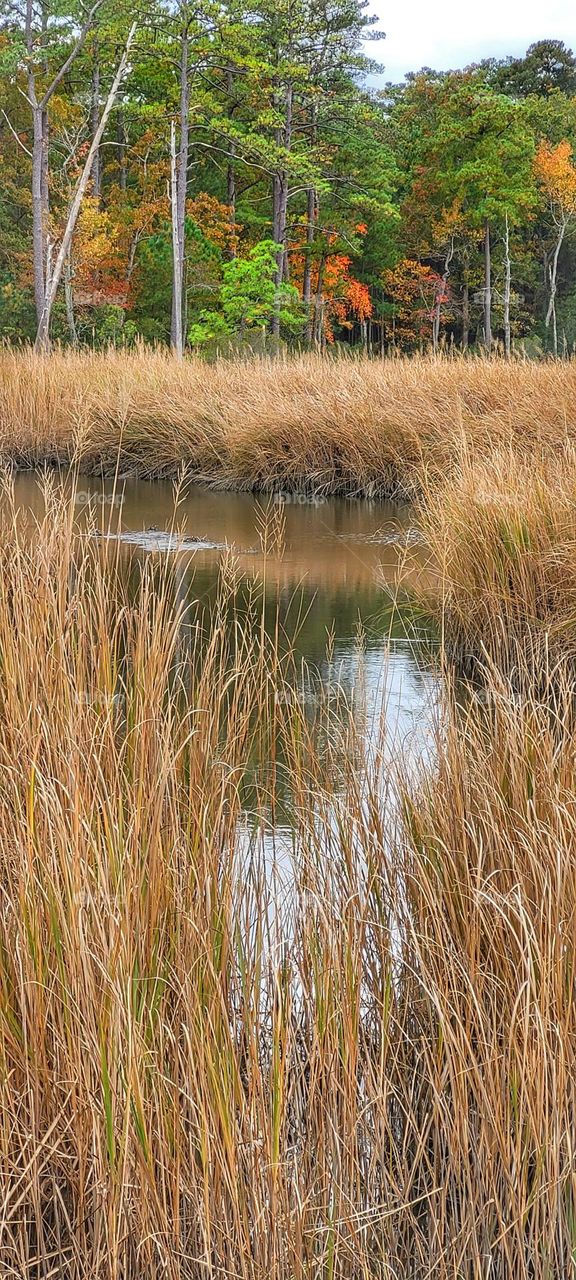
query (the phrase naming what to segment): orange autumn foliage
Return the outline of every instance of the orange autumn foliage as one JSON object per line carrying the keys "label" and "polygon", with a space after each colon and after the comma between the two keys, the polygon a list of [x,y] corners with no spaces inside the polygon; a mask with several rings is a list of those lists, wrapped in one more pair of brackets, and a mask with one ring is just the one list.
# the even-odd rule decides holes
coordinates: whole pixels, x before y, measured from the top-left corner
{"label": "orange autumn foliage", "polygon": [[232,208],[206,192],[202,192],[193,199],[187,202],[187,214],[196,224],[207,239],[223,252],[236,252],[238,245],[238,235],[242,228],[235,224]]}
{"label": "orange autumn foliage", "polygon": [[[429,266],[412,259],[406,258],[399,262],[395,267],[384,272],[382,278],[383,285],[394,306],[394,333],[397,341],[414,342],[430,336],[430,327],[434,311],[438,305],[442,306],[449,301],[449,291],[441,276]],[[446,312],[441,312],[440,323],[446,323],[447,318]]]}
{"label": "orange autumn foliage", "polygon": [[78,305],[95,305],[114,304],[120,306],[127,306],[129,288],[126,278],[126,266],[125,255],[122,251],[119,229],[109,211],[102,210],[97,198],[89,196],[84,200],[75,231],[73,252],[74,270],[74,296]]}
{"label": "orange autumn foliage", "polygon": [[[334,340],[334,322],[345,328],[352,329],[354,322],[364,322],[372,316],[373,308],[368,286],[350,275],[351,258],[342,254],[332,253],[327,256],[321,267],[317,261],[312,264],[311,279],[311,289],[313,298],[318,292],[320,268],[322,270],[321,289],[323,304],[323,323],[326,340],[331,344]],[[295,253],[292,258],[292,280],[301,290],[303,281],[305,258],[303,253]]]}
{"label": "orange autumn foliage", "polygon": [[555,146],[543,140],[538,148],[535,159],[536,174],[545,193],[559,220],[565,220],[576,213],[576,168],[574,164],[571,144],[565,139]]}

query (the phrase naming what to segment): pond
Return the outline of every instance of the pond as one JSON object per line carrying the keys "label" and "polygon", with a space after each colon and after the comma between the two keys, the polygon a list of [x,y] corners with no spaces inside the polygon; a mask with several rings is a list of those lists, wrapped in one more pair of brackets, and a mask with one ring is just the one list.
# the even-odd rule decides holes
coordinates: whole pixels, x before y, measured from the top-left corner
{"label": "pond", "polygon": [[[305,495],[258,496],[189,487],[179,494],[177,508],[172,482],[133,480],[116,482],[81,476],[76,482],[75,503],[80,524],[87,528],[96,523],[98,534],[120,548],[127,567],[142,557],[175,557],[179,595],[188,607],[211,611],[224,558],[234,556],[238,594],[256,580],[264,592],[266,626],[271,630],[279,622],[296,655],[321,685],[337,686],[345,702],[362,721],[362,732],[385,741],[391,759],[419,759],[429,753],[438,698],[434,632],[409,603],[411,591],[427,570],[427,557],[410,508],[375,502],[313,499]],[[33,473],[23,472],[15,476],[16,506],[40,517],[45,506],[40,481]],[[311,697],[308,685],[300,691],[303,698]]]}

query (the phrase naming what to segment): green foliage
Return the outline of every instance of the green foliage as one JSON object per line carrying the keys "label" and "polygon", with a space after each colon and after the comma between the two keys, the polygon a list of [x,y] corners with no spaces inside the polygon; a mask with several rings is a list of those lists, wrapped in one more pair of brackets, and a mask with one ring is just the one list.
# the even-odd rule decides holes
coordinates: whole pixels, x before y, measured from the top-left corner
{"label": "green foliage", "polygon": [[[457,73],[419,72],[382,94],[366,89],[366,73],[376,69],[365,48],[381,35],[363,0],[200,0],[193,8],[186,0],[139,0],[137,12],[123,0],[103,0],[78,56],[50,101],[48,134],[49,206],[45,221],[54,254],[62,235],[74,187],[131,21],[139,20],[129,77],[109,121],[100,156],[100,183],[87,219],[74,236],[70,266],[73,325],[61,291],[54,310],[53,333],[60,340],[93,344],[170,341],[173,271],[169,146],[172,119],[180,137],[183,65],[188,103],[187,205],[185,214],[184,315],[189,341],[196,346],[264,342],[287,340],[337,349],[360,343],[398,345],[397,305],[383,283],[405,261],[442,281],[442,332],[448,342],[481,342],[482,234],[490,225],[494,337],[503,337],[504,235],[508,227],[512,280],[512,332],[517,341],[544,332],[553,229],[534,175],[534,156],[543,138],[554,147],[567,139],[576,155],[576,58],[559,40],[540,40],[521,58],[492,59]],[[40,8],[13,0],[0,18],[0,338],[13,342],[33,339],[35,330],[32,260],[31,108],[27,95],[30,68],[42,93],[73,51],[84,9],[77,0],[49,0]],[[576,243],[567,234],[559,261],[556,304],[561,342],[574,342],[572,280],[576,272]],[[32,55],[26,54],[26,12],[32,20]],[[410,350],[422,343],[420,332],[405,339]],[[287,193],[283,214],[279,193]]]}
{"label": "green foliage", "polygon": [[18,287],[9,279],[6,283],[0,285],[0,336],[5,340],[14,341],[31,340],[35,332],[35,319],[32,301],[29,291]]}
{"label": "green foliage", "polygon": [[188,339],[195,346],[208,340],[252,329],[266,328],[277,311],[282,330],[294,333],[302,327],[303,321],[298,290],[289,284],[276,282],[277,269],[277,256],[283,247],[269,240],[263,240],[251,249],[245,258],[236,258],[224,265],[222,285],[220,291],[220,311],[203,312],[198,322],[191,326]]}
{"label": "green foliage", "polygon": [[576,94],[576,60],[571,50],[566,47],[563,41],[554,39],[544,39],[532,44],[523,58],[509,58],[500,63],[493,64],[492,77],[494,87],[499,91],[518,98],[524,98],[534,95],[545,97],[554,92],[570,95]]}

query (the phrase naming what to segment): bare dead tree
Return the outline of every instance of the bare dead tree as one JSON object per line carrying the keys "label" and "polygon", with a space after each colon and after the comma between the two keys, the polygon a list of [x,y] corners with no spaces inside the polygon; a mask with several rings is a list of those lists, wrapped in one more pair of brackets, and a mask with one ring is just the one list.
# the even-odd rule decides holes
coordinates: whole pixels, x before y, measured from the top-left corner
{"label": "bare dead tree", "polygon": [[97,0],[88,11],[69,54],[45,90],[40,95],[37,90],[37,81],[33,0],[26,0],[24,36],[26,49],[27,98],[32,114],[32,201],[34,294],[38,324],[40,326],[45,304],[47,292],[49,187],[48,176],[48,151],[49,105],[53,96],[73,65],[82,49],[103,0]]}
{"label": "bare dead tree", "polygon": [[448,279],[450,274],[450,267],[454,254],[454,238],[452,235],[446,251],[443,274],[437,286],[433,316],[432,331],[433,347],[434,353],[437,353],[439,342],[442,304],[445,298]]}
{"label": "bare dead tree", "polygon": [[37,331],[35,346],[36,350],[45,350],[49,345],[49,333],[52,308],[69,252],[73,234],[84,195],[92,173],[94,157],[98,149],[108,120],[129,65],[129,54],[136,30],[136,23],[132,26],[97,128],[92,140],[85,162],[69,211],[66,226],[59,248],[55,263],[46,280],[45,294]]}
{"label": "bare dead tree", "polygon": [[504,246],[504,265],[505,269],[504,282],[504,301],[503,299],[504,313],[503,319],[504,325],[504,331],[505,353],[508,359],[511,353],[511,336],[510,313],[511,287],[511,262],[510,255],[508,215],[506,212],[505,223]]}
{"label": "bare dead tree", "polygon": [[490,353],[492,348],[492,323],[491,319],[492,309],[491,253],[490,224],[486,219],[484,234],[484,257],[485,269],[484,292],[484,343],[487,353]]}
{"label": "bare dead tree", "polygon": [[179,190],[177,160],[176,135],[174,122],[171,122],[171,139],[170,154],[171,163],[170,192],[172,223],[173,276],[173,296],[171,342],[172,350],[177,357],[181,359],[183,353],[182,296],[182,287],[183,283],[182,274],[183,257],[181,250],[179,219]]}

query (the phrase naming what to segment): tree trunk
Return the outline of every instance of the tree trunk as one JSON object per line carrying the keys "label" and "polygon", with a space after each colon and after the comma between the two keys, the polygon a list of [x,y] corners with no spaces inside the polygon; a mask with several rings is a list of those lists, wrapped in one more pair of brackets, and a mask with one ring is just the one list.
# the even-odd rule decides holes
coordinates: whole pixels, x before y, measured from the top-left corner
{"label": "tree trunk", "polygon": [[42,66],[43,74],[47,76],[49,71],[48,52],[47,48],[48,42],[48,6],[45,0],[42,0],[41,7],[41,36],[42,58]]}
{"label": "tree trunk", "polygon": [[[230,225],[233,236],[235,236],[236,226],[236,171],[234,158],[236,153],[236,146],[234,142],[229,143],[230,156],[227,168],[227,202],[230,212]],[[232,259],[236,257],[236,248],[234,240],[229,248],[229,255]]]}
{"label": "tree trunk", "polygon": [[[228,146],[229,154],[227,168],[227,202],[230,212],[230,222],[233,235],[235,235],[236,219],[236,166],[235,162],[236,152],[236,144],[234,140],[230,140]],[[234,79],[233,69],[229,67],[227,74],[228,112],[231,117],[234,107],[232,100]],[[229,257],[232,259],[236,257],[236,247],[234,241],[229,248]]]}
{"label": "tree trunk", "polygon": [[553,338],[553,350],[555,357],[558,353],[558,345],[556,311],[555,303],[557,288],[557,272],[559,256],[566,230],[566,220],[563,220],[559,227],[558,235],[551,262],[549,265],[549,301],[545,320],[546,330],[548,331],[552,320]]}
{"label": "tree trunk", "polygon": [[69,248],[64,269],[64,281],[66,312],[71,344],[75,347],[78,345],[78,336],[75,321],[72,280],[72,274],[71,252]]}
{"label": "tree trunk", "polygon": [[508,218],[506,214],[504,245],[505,253],[505,271],[504,294],[504,331],[505,353],[509,359],[511,352],[510,300],[511,290],[511,266],[509,246],[509,233]]}
{"label": "tree trunk", "polygon": [[46,230],[44,212],[43,168],[44,164],[44,147],[43,112],[37,102],[33,102],[32,185],[33,262],[34,292],[37,320],[40,325],[45,299],[46,238]]}
{"label": "tree trunk", "polygon": [[172,121],[171,126],[171,179],[170,188],[172,223],[173,271],[173,296],[171,346],[174,353],[178,358],[182,358],[183,350],[182,321],[182,263],[180,251],[178,217],[178,178],[175,127]]}
{"label": "tree trunk", "polygon": [[188,163],[189,139],[189,102],[190,92],[188,67],[189,49],[189,33],[187,25],[182,33],[180,68],[180,143],[176,162],[175,185],[175,212],[173,207],[173,241],[174,271],[172,297],[171,346],[177,355],[181,355],[183,347],[183,297],[185,242],[185,227]]}
{"label": "tree trunk", "polygon": [[[288,202],[288,172],[283,168],[274,175],[274,196],[273,200],[274,212],[273,239],[279,247],[277,259],[276,284],[277,288],[287,276],[288,272],[286,241]],[[291,84],[286,84],[284,95],[284,125],[278,136],[278,141],[288,152],[291,148],[292,132],[293,88]],[[276,302],[272,324],[272,334],[279,337],[280,327],[279,307]]]}
{"label": "tree trunk", "polygon": [[325,265],[325,255],[323,255],[320,261],[318,269],[318,276],[314,308],[314,342],[318,349],[322,350],[324,343],[324,314],[323,285]]}
{"label": "tree trunk", "polygon": [[111,111],[113,107],[123,78],[127,70],[129,53],[133,41],[136,28],[135,23],[131,29],[95,135],[90,146],[83,170],[74,195],[54,268],[46,282],[45,298],[37,331],[35,346],[35,350],[46,350],[49,345],[49,330],[52,309],[66,260],[69,253],[73,234],[84,195],[89,182],[95,153],[99,146]]}
{"label": "tree trunk", "polygon": [[[318,198],[314,188],[309,188],[307,195],[307,214],[306,243],[303,280],[303,302],[307,312],[306,333],[306,345],[311,347],[312,339],[312,316],[311,299],[312,277],[312,261],[315,230],[318,217]],[[317,138],[317,105],[313,104],[311,112],[310,146],[315,146]]]}
{"label": "tree trunk", "polygon": [[307,219],[306,244],[303,279],[303,301],[306,311],[306,345],[311,347],[313,322],[312,311],[312,257],[318,206],[316,194],[313,188],[309,188],[307,195]]}
{"label": "tree trunk", "polygon": [[[93,43],[92,72],[91,99],[91,106],[90,110],[92,139],[93,140],[98,128],[100,108],[99,102],[100,96],[100,69],[99,46],[96,34]],[[99,200],[101,193],[101,168],[99,148],[95,152],[91,173],[92,185],[92,194]]]}
{"label": "tree trunk", "polygon": [[433,348],[435,355],[438,350],[440,331],[442,302],[445,295],[447,283],[450,272],[450,266],[454,252],[454,244],[452,239],[447,250],[445,260],[443,275],[436,291],[436,299],[433,317]]}
{"label": "tree trunk", "polygon": [[[278,242],[283,246],[279,266],[280,275],[279,282],[288,278],[288,267],[286,242],[288,211],[289,178],[286,169],[281,175],[278,228]],[[292,133],[293,89],[291,84],[286,86],[285,103],[285,114],[284,145],[287,152],[291,150]]]}
{"label": "tree trunk", "polygon": [[439,295],[441,287],[440,281],[436,287],[435,303],[432,315],[432,342],[433,352],[436,356],[438,348],[438,340],[440,321],[441,304],[439,300]]}
{"label": "tree trunk", "polygon": [[442,277],[436,289],[436,299],[434,307],[433,326],[433,340],[434,356],[438,350],[438,344],[440,336],[440,320],[442,320],[442,304],[445,292],[448,282],[448,277],[451,272],[451,264],[454,254],[454,242],[453,238],[445,253],[444,266]]}
{"label": "tree trunk", "polygon": [[124,114],[121,109],[118,114],[117,133],[119,177],[119,186],[121,191],[125,193],[127,186],[126,140],[126,134],[124,118]]}
{"label": "tree trunk", "polygon": [[45,273],[46,271],[46,261],[48,250],[49,220],[50,207],[49,198],[49,122],[48,111],[46,107],[42,111],[42,156],[41,179],[42,213],[44,235]]}
{"label": "tree trunk", "polygon": [[[36,314],[39,334],[43,326],[47,296],[49,291],[48,270],[49,165],[49,120],[48,109],[51,98],[71,68],[83,46],[95,16],[103,0],[97,0],[86,14],[75,42],[68,55],[41,97],[37,96],[34,63],[36,52],[36,43],[34,29],[34,0],[26,0],[26,8],[24,34],[28,62],[27,81],[27,96],[32,114],[32,174],[31,185],[32,207],[33,272]],[[48,14],[47,5],[41,3],[41,37],[42,65],[45,73],[48,69],[47,50]]]}
{"label": "tree trunk", "polygon": [[492,345],[491,306],[492,297],[491,274],[491,260],[490,227],[487,219],[485,224],[484,245],[485,278],[484,297],[484,343],[487,354],[491,353]]}
{"label": "tree trunk", "polygon": [[462,350],[465,351],[468,349],[469,341],[470,319],[470,308],[469,289],[468,270],[466,266],[463,284],[462,317]]}

